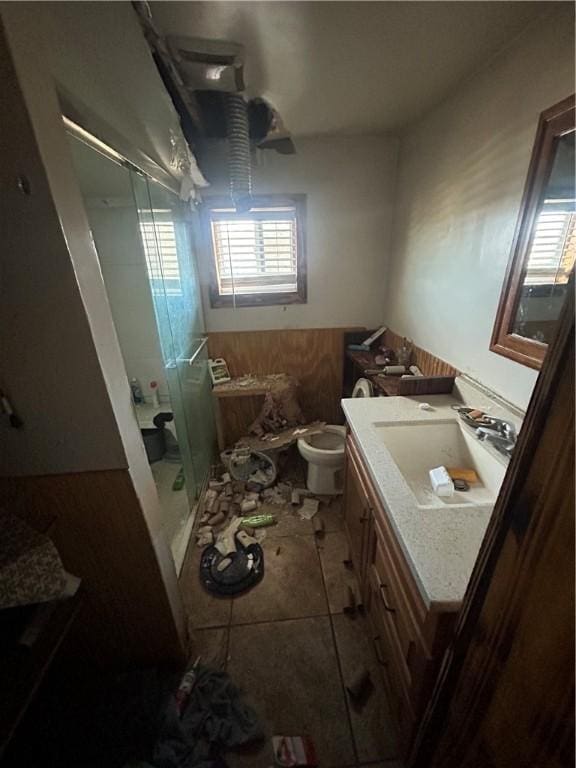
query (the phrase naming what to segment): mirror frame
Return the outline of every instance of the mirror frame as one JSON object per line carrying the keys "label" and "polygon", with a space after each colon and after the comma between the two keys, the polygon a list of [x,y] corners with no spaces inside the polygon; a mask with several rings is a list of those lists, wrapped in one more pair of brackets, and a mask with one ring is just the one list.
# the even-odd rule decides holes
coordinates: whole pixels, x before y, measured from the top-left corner
{"label": "mirror frame", "polygon": [[511,330],[520,297],[534,226],[538,213],[541,197],[548,180],[554,158],[554,143],[557,138],[575,130],[575,96],[572,95],[541,113],[524,190],[517,224],[494,325],[490,346],[489,350],[535,369],[540,369],[548,347],[547,344],[515,334]]}

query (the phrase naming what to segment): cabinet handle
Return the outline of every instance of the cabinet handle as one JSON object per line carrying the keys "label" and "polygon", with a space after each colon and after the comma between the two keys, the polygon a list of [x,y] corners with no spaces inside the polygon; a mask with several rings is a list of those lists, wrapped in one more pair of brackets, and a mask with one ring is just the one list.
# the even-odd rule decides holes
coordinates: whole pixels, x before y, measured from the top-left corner
{"label": "cabinet handle", "polygon": [[358,522],[363,523],[367,522],[370,516],[372,510],[369,506],[368,508],[366,508],[362,515],[362,516]]}
{"label": "cabinet handle", "polygon": [[380,593],[383,604],[386,611],[393,613],[395,613],[395,609],[391,607],[387,604],[385,592],[387,585],[380,583],[379,585]]}
{"label": "cabinet handle", "polygon": [[380,635],[378,635],[373,637],[373,644],[376,656],[378,663],[383,666],[387,666],[387,661],[383,658],[380,645],[381,641]]}

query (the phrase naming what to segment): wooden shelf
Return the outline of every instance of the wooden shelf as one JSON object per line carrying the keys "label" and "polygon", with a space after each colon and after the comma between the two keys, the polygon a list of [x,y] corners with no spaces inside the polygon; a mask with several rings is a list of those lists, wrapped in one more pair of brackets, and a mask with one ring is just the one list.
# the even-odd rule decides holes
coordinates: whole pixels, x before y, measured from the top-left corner
{"label": "wooden shelf", "polygon": [[361,375],[370,380],[375,388],[387,396],[410,396],[430,394],[440,394],[451,393],[454,383],[454,376],[414,376],[406,379],[399,376],[386,376],[382,374],[367,374],[366,371],[378,368],[375,362],[375,354],[368,352],[346,350],[346,356],[361,373]]}
{"label": "wooden shelf", "polygon": [[213,395],[218,398],[247,397],[265,395],[269,392],[282,386],[289,386],[295,383],[293,379],[285,374],[272,374],[268,375],[247,376],[231,379],[230,381],[215,385],[213,388]]}

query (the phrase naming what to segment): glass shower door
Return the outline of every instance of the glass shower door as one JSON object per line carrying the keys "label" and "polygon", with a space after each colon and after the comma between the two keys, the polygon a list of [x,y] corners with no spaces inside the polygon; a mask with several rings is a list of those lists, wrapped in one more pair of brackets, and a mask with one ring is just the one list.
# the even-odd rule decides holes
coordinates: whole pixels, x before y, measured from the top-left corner
{"label": "glass shower door", "polygon": [[216,441],[209,369],[198,275],[194,255],[193,229],[196,224],[194,213],[172,193],[154,181],[132,172],[133,184],[154,304],[167,379],[183,462],[183,466],[188,492],[191,499],[197,498],[208,476]]}

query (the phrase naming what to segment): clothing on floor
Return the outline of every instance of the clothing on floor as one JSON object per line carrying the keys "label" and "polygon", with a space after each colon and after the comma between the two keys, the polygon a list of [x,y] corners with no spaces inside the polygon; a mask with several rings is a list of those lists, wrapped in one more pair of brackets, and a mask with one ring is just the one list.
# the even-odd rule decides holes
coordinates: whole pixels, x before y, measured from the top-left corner
{"label": "clothing on floor", "polygon": [[253,709],[242,700],[240,692],[224,672],[215,671],[207,667],[197,666],[195,683],[183,713],[179,716],[174,697],[169,703],[154,752],[153,761],[154,768],[218,768],[226,765],[219,756],[227,749],[238,747],[263,737],[262,728]]}

